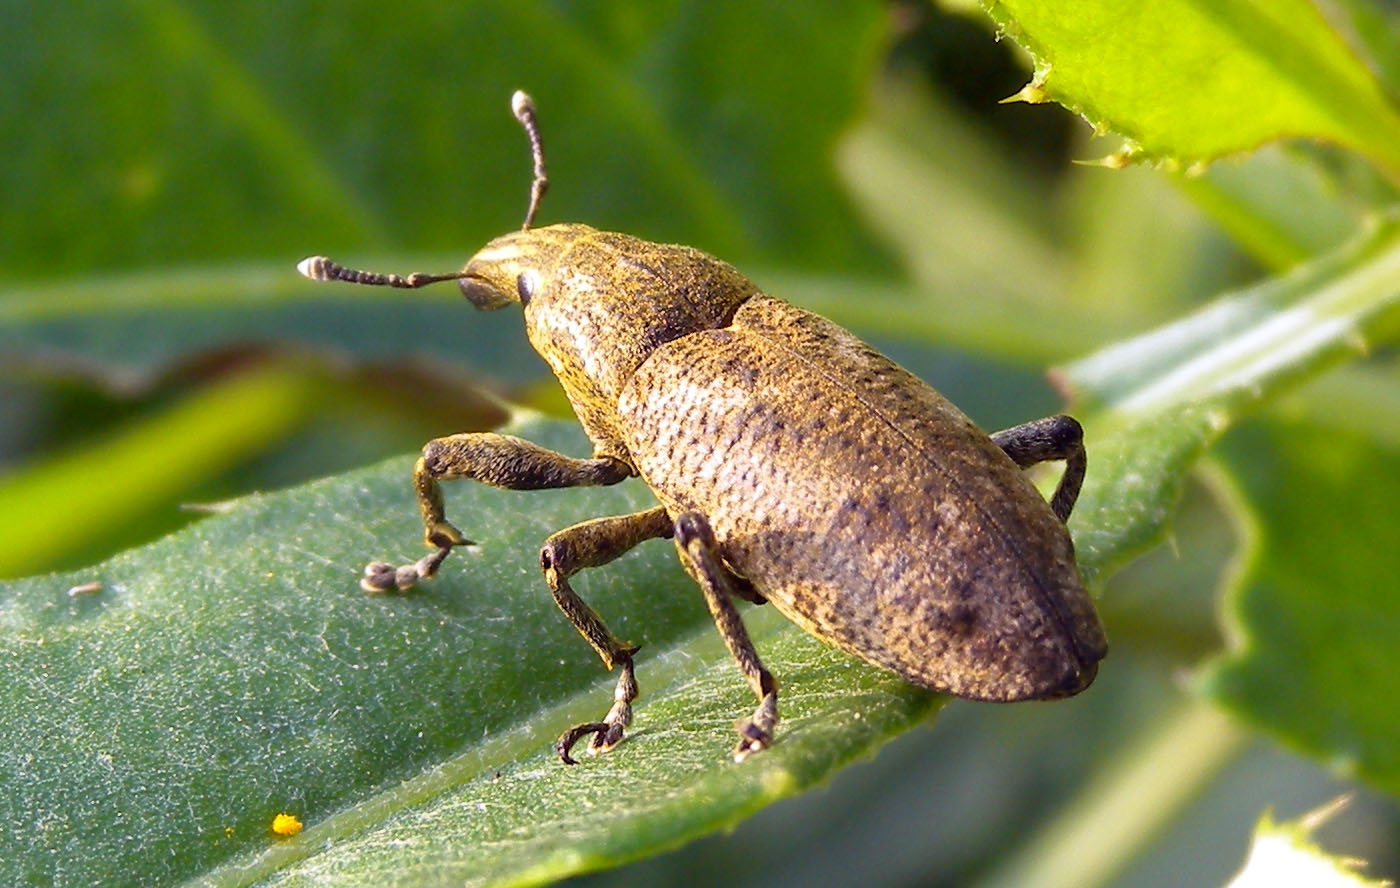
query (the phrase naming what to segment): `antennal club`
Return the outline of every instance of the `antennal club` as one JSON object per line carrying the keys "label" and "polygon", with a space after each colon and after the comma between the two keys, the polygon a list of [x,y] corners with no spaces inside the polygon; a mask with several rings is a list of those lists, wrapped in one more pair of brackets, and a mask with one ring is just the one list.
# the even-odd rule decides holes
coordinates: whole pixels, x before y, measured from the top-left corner
{"label": "antennal club", "polygon": [[357,284],[412,289],[443,281],[462,279],[468,275],[464,271],[444,274],[428,274],[416,272],[404,277],[394,274],[383,274],[347,268],[323,256],[313,256],[302,260],[297,266],[298,271],[307,278],[316,281],[340,281]]}
{"label": "antennal club", "polygon": [[514,115],[526,130],[530,143],[533,162],[533,179],[529,206],[521,231],[528,231],[533,223],[542,198],[548,187],[548,175],[533,101],[527,93],[517,90],[512,97],[512,110]]}

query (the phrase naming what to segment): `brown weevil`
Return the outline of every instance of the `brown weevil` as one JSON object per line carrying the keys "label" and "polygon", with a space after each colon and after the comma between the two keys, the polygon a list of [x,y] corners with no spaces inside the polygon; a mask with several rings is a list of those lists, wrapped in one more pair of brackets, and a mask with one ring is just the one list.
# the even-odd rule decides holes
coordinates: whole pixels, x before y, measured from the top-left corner
{"label": "brown weevil", "polygon": [[[479,310],[521,303],[529,341],[553,369],[595,449],[592,458],[574,459],[507,435],[470,432],[429,441],[413,472],[430,555],[409,565],[369,564],[361,586],[373,593],[401,590],[434,575],[454,547],[472,544],[445,517],[440,481],[465,478],[516,490],[612,484],[639,475],[660,503],[640,513],[588,521],[549,536],[540,552],[541,567],[556,604],[609,668],[622,667],[612,707],[603,720],[572,727],[555,744],[565,764],[575,743],[591,735],[590,752],[608,751],[622,739],[637,693],[632,646],[617,639],[568,583],[576,571],[609,563],[648,538],[672,538],[684,568],[698,583],[721,636],[760,703],[740,724],[736,760],[770,745],[778,718],[776,684],[749,640],[733,599],[768,602],[812,635],[925,688],[979,700],[1010,701],[1070,696],[1089,686],[1106,651],[1104,632],[1079,574],[1065,521],[1078,495],[1087,463],[1079,423],[1067,416],[1051,417],[988,435],[928,385],[826,319],[766,295],[730,265],[691,247],[658,244],[576,223],[531,227],[548,180],[532,100],[518,91],[511,104],[530,139],[535,173],[524,226],[487,244],[458,273],[401,277],[350,270],[319,256],[298,266],[307,278],[411,288],[452,279]],[[1049,503],[1020,470],[1048,460],[1065,460],[1065,470]]]}

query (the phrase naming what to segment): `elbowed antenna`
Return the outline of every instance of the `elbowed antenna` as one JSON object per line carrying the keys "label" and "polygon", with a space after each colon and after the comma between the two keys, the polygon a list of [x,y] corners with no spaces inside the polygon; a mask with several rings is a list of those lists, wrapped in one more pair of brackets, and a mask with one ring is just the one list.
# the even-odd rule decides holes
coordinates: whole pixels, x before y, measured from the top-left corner
{"label": "elbowed antenna", "polygon": [[533,179],[528,210],[521,231],[527,231],[531,228],[542,198],[548,187],[548,175],[533,100],[526,92],[518,90],[512,95],[512,112],[525,129],[530,142],[533,164]]}
{"label": "elbowed antenna", "polygon": [[467,276],[466,271],[443,274],[429,274],[416,272],[404,277],[394,274],[385,274],[356,270],[345,267],[323,256],[311,256],[298,263],[297,269],[303,276],[316,281],[340,281],[359,284],[413,289],[444,281],[461,279]]}
{"label": "elbowed antenna", "polygon": [[[443,274],[412,273],[406,277],[358,270],[345,267],[324,256],[312,256],[301,261],[296,268],[303,276],[316,281],[340,281],[358,284],[413,289],[439,282],[467,278],[466,271]],[[528,210],[521,231],[531,229],[542,198],[548,187],[548,175],[533,100],[526,92],[518,90],[512,95],[512,112],[524,128],[529,139],[533,163],[533,177]]]}

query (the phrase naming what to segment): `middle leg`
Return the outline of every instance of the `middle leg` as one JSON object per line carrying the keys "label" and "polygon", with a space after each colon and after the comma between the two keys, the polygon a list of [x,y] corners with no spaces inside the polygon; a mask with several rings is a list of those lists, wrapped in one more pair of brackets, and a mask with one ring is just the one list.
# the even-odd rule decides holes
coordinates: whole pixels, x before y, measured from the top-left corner
{"label": "middle leg", "polygon": [[644,512],[583,522],[554,534],[547,539],[540,552],[540,563],[556,604],[610,670],[619,664],[622,668],[614,694],[614,704],[602,721],[580,724],[566,731],[554,745],[564,764],[575,764],[570,751],[578,741],[591,734],[590,754],[607,751],[619,742],[632,717],[631,703],[638,695],[632,658],[638,648],[613,636],[600,617],[570,586],[568,578],[581,570],[611,562],[645,540],[673,535],[672,524],[663,507],[658,506]]}

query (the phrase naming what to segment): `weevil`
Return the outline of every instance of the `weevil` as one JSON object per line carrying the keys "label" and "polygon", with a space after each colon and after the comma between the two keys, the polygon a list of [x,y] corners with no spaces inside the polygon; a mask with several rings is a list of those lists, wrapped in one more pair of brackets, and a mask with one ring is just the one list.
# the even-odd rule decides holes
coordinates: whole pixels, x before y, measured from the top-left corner
{"label": "weevil", "polygon": [[[967,698],[1002,702],[1072,696],[1089,686],[1107,649],[1102,626],[1081,581],[1066,523],[1087,469],[1082,429],[1070,416],[1053,416],[988,435],[932,388],[836,324],[764,293],[734,267],[695,248],[655,243],[578,224],[532,225],[549,181],[533,101],[517,91],[511,107],[528,135],[535,173],[523,227],[487,243],[458,273],[397,276],[352,270],[317,255],[297,266],[308,279],[411,288],[452,279],[478,310],[521,304],[528,338],[556,375],[595,449],[591,458],[571,458],[509,435],[469,432],[427,442],[412,479],[431,553],[410,565],[368,564],[361,585],[372,594],[406,589],[434,575],[454,548],[473,544],[446,518],[440,482],[465,478],[514,490],[610,485],[639,476],[660,503],[644,512],[583,522],[547,537],[538,555],[546,584],[559,608],[610,670],[621,668],[612,707],[602,720],[571,727],[554,745],[564,764],[586,736],[590,753],[608,751],[621,740],[638,693],[633,660],[637,647],[618,639],[568,582],[580,570],[607,564],[647,539],[672,538],[682,565],[699,586],[723,641],[760,703],[739,723],[736,761],[771,745],[778,720],[778,686],[749,639],[734,600],[769,603],[812,635],[917,685]],[[1048,503],[1021,470],[1052,459],[1066,464]]]}

